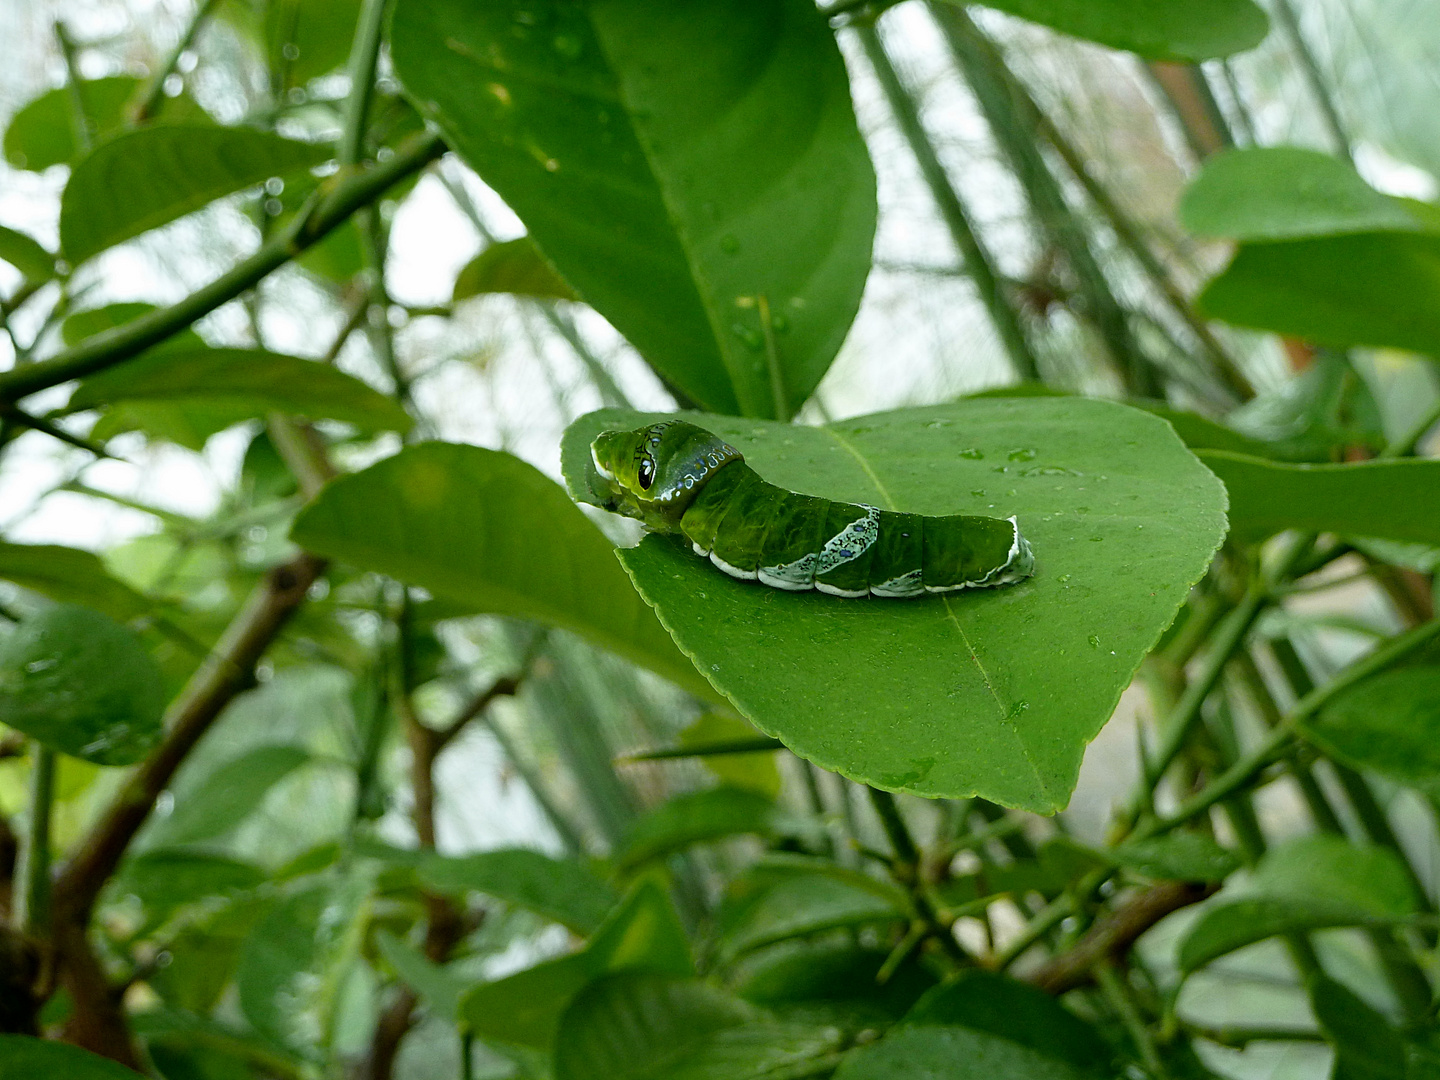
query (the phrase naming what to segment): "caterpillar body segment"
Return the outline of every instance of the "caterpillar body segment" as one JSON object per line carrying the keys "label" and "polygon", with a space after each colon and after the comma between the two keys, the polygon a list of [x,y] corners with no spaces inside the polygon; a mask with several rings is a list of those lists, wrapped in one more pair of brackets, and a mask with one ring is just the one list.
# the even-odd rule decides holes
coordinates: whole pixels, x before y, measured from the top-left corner
{"label": "caterpillar body segment", "polygon": [[903,598],[1018,582],[1033,573],[1033,553],[1015,520],[968,515],[928,516],[884,510],[864,504],[843,503],[791,492],[766,481],[747,464],[738,450],[704,429],[677,419],[630,431],[605,431],[592,442],[592,459],[608,495],[607,508],[641,521],[654,531],[684,535],[695,551],[728,575],[789,591],[817,590],[834,596]]}

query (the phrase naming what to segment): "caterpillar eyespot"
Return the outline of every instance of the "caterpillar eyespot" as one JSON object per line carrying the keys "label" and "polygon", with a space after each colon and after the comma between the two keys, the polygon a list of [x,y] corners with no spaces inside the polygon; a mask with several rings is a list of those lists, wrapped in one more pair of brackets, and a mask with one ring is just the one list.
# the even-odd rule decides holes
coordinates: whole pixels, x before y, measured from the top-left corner
{"label": "caterpillar eyespot", "polygon": [[591,443],[591,455],[610,510],[640,520],[653,531],[683,535],[696,553],[730,576],[788,591],[816,590],[833,596],[905,598],[1014,583],[1032,574],[1035,558],[1014,517],[1004,519],[970,515],[926,516],[884,510],[864,504],[842,503],[792,492],[762,480],[735,448],[704,428],[676,419],[629,431],[604,431]]}

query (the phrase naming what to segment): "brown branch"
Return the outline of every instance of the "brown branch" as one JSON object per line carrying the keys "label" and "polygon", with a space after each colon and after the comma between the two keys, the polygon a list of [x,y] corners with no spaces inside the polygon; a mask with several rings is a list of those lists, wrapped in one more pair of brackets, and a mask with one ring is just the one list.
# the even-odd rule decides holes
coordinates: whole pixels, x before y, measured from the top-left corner
{"label": "brown branch", "polygon": [[498,698],[504,696],[512,696],[518,692],[521,684],[521,676],[512,676],[499,679],[488,689],[475,695],[467,705],[461,709],[454,720],[446,727],[432,732],[436,740],[436,752],[443,750],[469,723],[482,714]]}
{"label": "brown branch", "polygon": [[53,897],[54,946],[59,979],[72,998],[73,1012],[66,1025],[66,1040],[138,1069],[138,1058],[115,990],[89,943],[87,933],[94,902],[182,762],[228,704],[254,682],[255,667],[326,566],[323,559],[305,553],[271,570],[255,589],[213,650],[166,713],[166,738],[133,775],[57,877]]}
{"label": "brown branch", "polygon": [[1056,996],[1091,982],[1095,965],[1108,961],[1120,961],[1139,937],[1165,917],[1177,910],[1205,899],[1217,890],[1214,885],[1180,882],[1164,882],[1147,888],[1118,907],[1103,914],[1070,950],[1055,957],[1027,978],[1030,983]]}

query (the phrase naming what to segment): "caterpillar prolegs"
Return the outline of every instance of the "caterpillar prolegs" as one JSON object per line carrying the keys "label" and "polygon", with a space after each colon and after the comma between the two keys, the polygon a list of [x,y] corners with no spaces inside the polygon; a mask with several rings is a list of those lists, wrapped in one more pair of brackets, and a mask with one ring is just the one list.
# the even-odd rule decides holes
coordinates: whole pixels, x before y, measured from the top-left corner
{"label": "caterpillar prolegs", "polygon": [[1014,517],[1005,520],[981,516],[923,516],[797,494],[766,482],[747,464],[739,451],[709,431],[677,419],[633,430],[602,432],[591,444],[592,461],[608,493],[606,509],[640,520],[653,531],[684,535],[697,553],[729,575],[790,591],[815,590],[841,597],[873,596],[902,598],[1017,582],[1033,573],[1034,556]]}

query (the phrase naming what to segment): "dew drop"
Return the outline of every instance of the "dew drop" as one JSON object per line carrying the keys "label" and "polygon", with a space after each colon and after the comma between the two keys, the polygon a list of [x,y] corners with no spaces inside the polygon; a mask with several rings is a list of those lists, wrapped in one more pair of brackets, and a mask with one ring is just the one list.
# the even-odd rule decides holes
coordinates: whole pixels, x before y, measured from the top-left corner
{"label": "dew drop", "polygon": [[1100,644],[1099,636],[1091,634],[1087,639],[1090,645],[1095,648],[1099,648]]}
{"label": "dew drop", "polygon": [[968,448],[957,451],[957,456],[964,459],[973,460],[983,460],[984,454],[981,450],[973,448]]}
{"label": "dew drop", "polygon": [[1037,455],[1038,451],[1032,448],[1018,448],[1010,451],[1007,458],[1012,461],[1026,461],[1033,460]]}
{"label": "dew drop", "polygon": [[556,36],[552,43],[555,51],[565,58],[573,60],[579,58],[583,51],[583,44],[580,39],[572,35],[561,34]]}
{"label": "dew drop", "polygon": [[750,348],[757,351],[763,349],[764,341],[759,331],[740,323],[734,323],[731,331]]}

